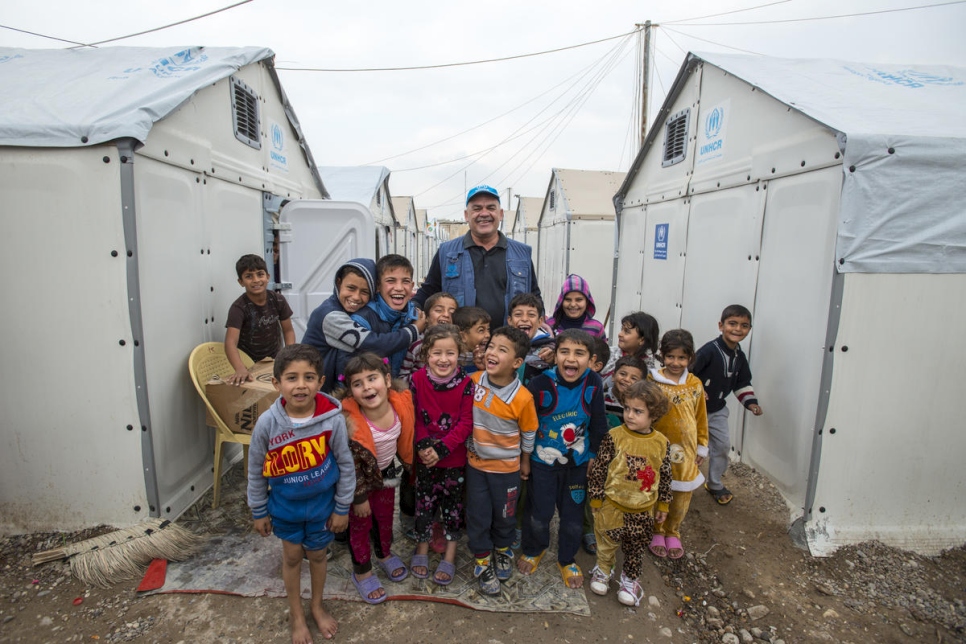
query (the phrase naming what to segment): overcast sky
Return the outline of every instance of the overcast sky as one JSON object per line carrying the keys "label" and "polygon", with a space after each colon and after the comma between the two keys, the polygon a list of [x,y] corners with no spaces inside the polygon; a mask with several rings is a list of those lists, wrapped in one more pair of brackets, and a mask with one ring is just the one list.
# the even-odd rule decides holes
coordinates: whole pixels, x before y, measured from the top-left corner
{"label": "overcast sky", "polygon": [[[253,0],[247,4],[186,24],[112,43],[130,46],[267,46],[275,51],[277,67],[356,69],[434,65],[496,58],[560,48],[628,33],[647,19],[660,26],[652,32],[654,46],[649,113],[655,115],[688,51],[746,52],[789,58],[834,58],[864,62],[938,64],[966,67],[966,3],[907,11],[821,20],[799,20],[937,4],[928,0],[706,0],[676,1],[495,1],[486,3],[409,1],[325,2],[318,0]],[[461,218],[464,187],[484,182],[522,196],[544,197],[552,167],[626,171],[636,151],[639,124],[633,122],[639,54],[635,36],[556,53],[502,62],[416,71],[370,72],[279,71],[317,162],[322,165],[384,164],[392,170],[390,187],[394,196],[414,195],[418,208],[429,208],[431,218]],[[89,43],[143,31],[221,9],[239,0],[168,0],[162,3],[136,0],[5,0],[0,8],[0,24],[68,40]],[[0,47],[57,48],[67,44],[0,28]]]}

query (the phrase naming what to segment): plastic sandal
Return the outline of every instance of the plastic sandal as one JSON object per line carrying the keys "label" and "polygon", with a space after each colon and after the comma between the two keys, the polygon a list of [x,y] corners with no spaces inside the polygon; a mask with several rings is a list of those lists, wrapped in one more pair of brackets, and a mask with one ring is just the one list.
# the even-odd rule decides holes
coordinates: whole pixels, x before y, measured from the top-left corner
{"label": "plastic sandal", "polygon": [[588,554],[595,555],[597,554],[597,544],[595,535],[591,533],[583,534],[582,544],[584,549]]}
{"label": "plastic sandal", "polygon": [[[376,560],[377,565],[384,571],[391,581],[395,582],[399,582],[403,580],[409,575],[409,571],[399,557],[391,553],[390,556],[384,560]],[[403,571],[394,575],[393,573],[401,569]]]}
{"label": "plastic sandal", "polygon": [[[410,565],[409,567],[412,574],[415,578],[422,579],[426,579],[430,576],[428,571],[429,565],[428,554],[421,555],[419,554],[414,554],[411,559]],[[421,567],[425,568],[427,572],[423,574],[417,573],[415,569],[417,567]]]}
{"label": "plastic sandal", "polygon": [[[433,581],[440,586],[447,586],[451,584],[455,577],[456,568],[454,564],[442,559],[439,563],[437,568],[433,576]],[[449,577],[446,581],[440,580],[438,576],[441,573],[446,575]]]}
{"label": "plastic sandal", "polygon": [[595,566],[591,572],[590,590],[594,593],[602,596],[607,594],[609,587],[609,583],[613,575],[613,571],[608,574],[603,573],[599,566]]}
{"label": "plastic sandal", "polygon": [[661,534],[654,534],[649,546],[650,551],[656,556],[660,558],[664,558],[667,557],[667,549],[665,537]]}
{"label": "plastic sandal", "polygon": [[[669,537],[671,536],[665,538],[668,559],[680,559],[684,554],[683,545],[678,537]],[[677,551],[678,554],[672,554],[673,551]]]}
{"label": "plastic sandal", "polygon": [[557,563],[564,583],[567,588],[574,589],[580,588],[580,586],[572,586],[570,582],[578,577],[581,581],[581,587],[582,585],[583,575],[581,570],[577,564],[575,563],[564,565]]}
{"label": "plastic sandal", "polygon": [[[357,579],[355,573],[351,573],[350,577],[353,584],[364,601],[369,604],[379,604],[385,601],[388,597],[382,584],[374,574],[362,580]],[[371,593],[382,588],[384,594],[380,597],[375,599],[368,597]]]}
{"label": "plastic sandal", "polygon": [[620,582],[620,587],[617,596],[619,602],[624,605],[638,607],[643,596],[644,592],[640,584],[636,579],[627,578],[622,572]]}
{"label": "plastic sandal", "polygon": [[719,505],[728,505],[733,499],[733,494],[725,487],[718,489],[711,489],[705,482],[704,487],[712,496]]}
{"label": "plastic sandal", "polygon": [[[544,551],[535,556],[532,556],[521,554],[518,559],[518,570],[520,570],[522,574],[527,575],[531,574],[535,572],[546,551]],[[529,571],[525,572],[519,569],[519,565],[522,563],[529,565]]]}

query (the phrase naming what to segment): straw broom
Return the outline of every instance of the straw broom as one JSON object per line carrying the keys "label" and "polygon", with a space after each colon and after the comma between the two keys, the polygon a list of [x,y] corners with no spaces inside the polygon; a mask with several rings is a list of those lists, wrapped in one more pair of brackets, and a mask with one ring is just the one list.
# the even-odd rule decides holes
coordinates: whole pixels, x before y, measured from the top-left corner
{"label": "straw broom", "polygon": [[68,559],[71,573],[86,584],[106,588],[119,581],[135,578],[143,574],[148,564],[155,558],[173,561],[184,561],[197,552],[202,541],[201,537],[167,520],[151,519],[134,526],[116,531],[63,547],[36,553],[32,557],[32,564],[36,566],[49,561]]}

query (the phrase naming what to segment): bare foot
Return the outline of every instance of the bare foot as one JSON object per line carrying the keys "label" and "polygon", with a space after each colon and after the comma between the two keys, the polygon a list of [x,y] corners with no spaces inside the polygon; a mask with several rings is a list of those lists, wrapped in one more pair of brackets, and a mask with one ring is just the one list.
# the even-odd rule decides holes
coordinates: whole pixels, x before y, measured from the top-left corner
{"label": "bare foot", "polygon": [[564,582],[566,586],[572,589],[578,589],[582,587],[583,581],[583,576],[581,570],[576,564],[572,564],[565,566],[558,564]]}
{"label": "bare foot", "polygon": [[293,644],[313,644],[314,641],[309,630],[304,618],[293,621],[291,627]]}
{"label": "bare foot", "polygon": [[338,621],[320,606],[318,607],[312,606],[312,613],[320,632],[325,639],[332,639],[338,631]]}
{"label": "bare foot", "polygon": [[521,574],[528,575],[535,571],[539,562],[539,557],[533,558],[529,558],[525,556],[522,556],[517,559],[517,564],[518,570]]}

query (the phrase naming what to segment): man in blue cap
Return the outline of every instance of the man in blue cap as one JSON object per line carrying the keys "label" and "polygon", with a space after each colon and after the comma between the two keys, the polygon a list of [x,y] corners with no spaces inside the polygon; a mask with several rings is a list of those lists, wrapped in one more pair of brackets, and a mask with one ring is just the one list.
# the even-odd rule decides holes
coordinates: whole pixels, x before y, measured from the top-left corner
{"label": "man in blue cap", "polygon": [[430,295],[442,291],[452,294],[460,306],[478,306],[487,311],[491,319],[491,329],[504,325],[510,300],[517,294],[529,292],[541,296],[532,259],[531,246],[507,238],[499,229],[504,216],[499,193],[495,188],[481,184],[468,191],[464,216],[470,230],[465,236],[442,243],[432,261],[428,274],[413,300],[420,308]]}

